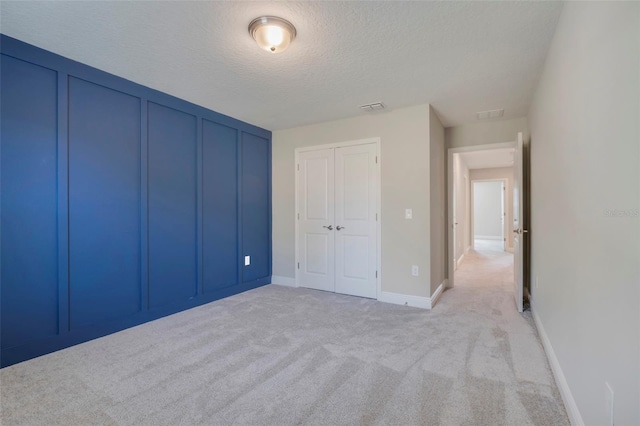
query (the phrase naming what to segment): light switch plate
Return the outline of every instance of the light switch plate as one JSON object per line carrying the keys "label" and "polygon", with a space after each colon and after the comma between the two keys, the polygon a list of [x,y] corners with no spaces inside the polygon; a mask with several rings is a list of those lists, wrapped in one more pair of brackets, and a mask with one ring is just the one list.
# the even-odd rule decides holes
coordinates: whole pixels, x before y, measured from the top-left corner
{"label": "light switch plate", "polygon": [[251,261],[250,256],[245,256],[244,260],[244,264],[245,266],[249,266]]}
{"label": "light switch plate", "polygon": [[405,218],[408,219],[412,219],[412,209],[406,209],[405,212]]}

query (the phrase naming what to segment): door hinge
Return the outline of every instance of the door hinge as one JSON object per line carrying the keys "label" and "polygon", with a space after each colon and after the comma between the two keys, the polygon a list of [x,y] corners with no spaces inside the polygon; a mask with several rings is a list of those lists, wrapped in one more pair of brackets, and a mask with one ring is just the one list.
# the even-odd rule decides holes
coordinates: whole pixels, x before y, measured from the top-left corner
{"label": "door hinge", "polygon": [[297,268],[300,269],[300,264],[299,261],[297,264]]}
{"label": "door hinge", "polygon": [[376,221],[378,221],[378,215],[376,212]]}
{"label": "door hinge", "polygon": [[298,221],[300,219],[300,215],[298,212],[297,217]]}
{"label": "door hinge", "polygon": [[376,165],[378,162],[378,158],[379,157],[375,156],[375,161]]}
{"label": "door hinge", "polygon": [[378,271],[376,271],[375,274],[376,278],[378,278]]}

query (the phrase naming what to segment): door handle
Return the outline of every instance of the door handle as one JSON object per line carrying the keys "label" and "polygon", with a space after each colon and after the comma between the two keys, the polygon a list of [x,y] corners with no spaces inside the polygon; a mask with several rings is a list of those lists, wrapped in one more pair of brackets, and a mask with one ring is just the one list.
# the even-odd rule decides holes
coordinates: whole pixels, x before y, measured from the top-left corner
{"label": "door handle", "polygon": [[333,229],[332,225],[328,225],[330,226],[323,226],[323,228],[325,228],[329,230],[333,230]]}
{"label": "door handle", "polygon": [[336,228],[339,232],[341,229],[345,229],[345,227],[342,227],[338,225],[337,227],[336,225]]}

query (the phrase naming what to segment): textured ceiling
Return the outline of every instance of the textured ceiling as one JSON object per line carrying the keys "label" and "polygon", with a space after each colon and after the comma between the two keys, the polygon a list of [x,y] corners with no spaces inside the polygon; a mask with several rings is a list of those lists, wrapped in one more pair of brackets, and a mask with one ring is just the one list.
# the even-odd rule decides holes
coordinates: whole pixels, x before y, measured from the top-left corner
{"label": "textured ceiling", "polygon": [[514,148],[507,148],[503,149],[497,149],[477,151],[465,152],[459,154],[462,159],[469,169],[478,169],[502,167],[512,167],[514,158]]}
{"label": "textured ceiling", "polygon": [[[562,6],[555,2],[178,2],[143,1],[139,2],[15,2],[2,0],[0,30],[5,34],[117,75],[271,130],[275,130],[364,114],[357,108],[361,104],[383,101],[390,109],[426,103],[433,104],[446,127],[475,121],[475,111],[505,108],[505,119],[524,116],[527,112]],[[272,55],[259,49],[247,31],[247,25],[255,17],[268,14],[280,16],[291,21],[298,29],[298,36],[285,53]]]}

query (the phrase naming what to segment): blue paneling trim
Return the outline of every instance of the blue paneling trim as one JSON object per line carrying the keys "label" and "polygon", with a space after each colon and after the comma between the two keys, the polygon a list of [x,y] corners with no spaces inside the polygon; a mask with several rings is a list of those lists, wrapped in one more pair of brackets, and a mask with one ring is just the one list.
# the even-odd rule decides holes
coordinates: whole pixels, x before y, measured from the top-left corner
{"label": "blue paneling trim", "polygon": [[235,128],[270,140],[272,135],[270,131],[213,111],[203,107],[136,83],[56,54],[39,48],[3,34],[0,34],[0,47],[5,55],[12,56],[65,73],[132,95],[144,98],[159,104],[170,105],[174,108],[190,114],[202,117],[220,124]]}
{"label": "blue paneling trim", "polygon": [[238,256],[238,282],[244,282],[244,256],[245,250],[244,246],[242,222],[243,214],[243,164],[242,160],[244,147],[242,141],[242,131],[237,131],[237,181],[238,182],[237,189],[237,206],[238,222],[237,226]]}
{"label": "blue paneling trim", "polygon": [[140,141],[140,173],[140,182],[141,186],[140,191],[140,230],[141,234],[140,243],[140,307],[141,311],[149,311],[149,212],[148,208],[149,202],[148,195],[149,187],[148,182],[149,178],[148,173],[148,152],[149,148],[148,133],[148,100],[141,98],[141,111],[140,120],[141,124]]}
{"label": "blue paneling trim", "polygon": [[[271,278],[271,251],[260,254],[261,272],[245,278],[243,263],[243,238],[248,238],[242,227],[256,225],[242,215],[249,211],[243,204],[254,197],[248,192],[242,193],[243,174],[255,167],[269,170],[266,183],[267,203],[263,203],[264,192],[253,194],[260,198],[259,205],[268,206],[268,229],[264,229],[264,220],[260,220],[260,234],[269,238],[250,238],[262,248],[266,242],[271,247],[271,132],[266,130],[71,60],[0,34],[0,50],[4,55],[57,72],[57,105],[53,106],[51,112],[57,113],[56,169],[57,177],[51,183],[56,191],[57,216],[54,221],[58,238],[51,249],[57,266],[54,281],[57,300],[52,301],[58,310],[54,326],[59,334],[30,339],[15,345],[3,345],[0,352],[0,367],[6,366],[174,313],[267,284]],[[136,134],[132,126],[126,136],[128,140],[134,133],[139,145],[135,148],[136,152],[127,154],[122,158],[113,155],[114,150],[104,143],[106,136],[82,126],[76,128],[76,134],[83,132],[90,135],[83,143],[95,143],[93,138],[103,138],[103,144],[86,152],[77,151],[80,145],[74,145],[74,155],[90,156],[104,149],[114,159],[113,168],[125,160],[127,171],[135,170],[139,176],[135,179],[130,177],[125,191],[136,190],[140,197],[127,205],[128,210],[140,209],[135,214],[137,224],[129,221],[124,225],[137,237],[126,241],[128,251],[134,246],[135,256],[139,256],[134,292],[127,300],[118,300],[108,287],[109,296],[102,302],[111,304],[121,314],[113,315],[97,305],[97,314],[83,306],[79,312],[77,303],[96,303],[84,297],[93,296],[85,290],[104,278],[83,267],[82,262],[73,264],[71,254],[71,232],[78,229],[77,215],[70,215],[72,202],[77,213],[84,203],[100,201],[91,191],[85,192],[89,199],[74,197],[68,189],[73,178],[75,191],[81,187],[83,181],[77,171],[95,176],[95,172],[83,165],[79,158],[73,160],[70,149],[69,129],[70,83],[72,78],[76,87],[83,82],[112,91],[114,97],[119,97],[116,93],[137,98],[139,102],[139,127]],[[194,116],[197,124],[196,139],[195,222],[196,236],[194,249],[196,269],[195,297],[150,309],[149,286],[149,152],[148,101]],[[204,179],[206,167],[203,150],[203,119],[236,131],[236,194],[237,216],[232,225],[236,235],[237,283],[221,288],[205,288],[204,225],[206,219],[204,208]],[[99,124],[104,116],[110,124],[103,131],[116,134],[121,124],[117,118],[122,111],[113,106],[123,103],[117,100],[110,108],[104,109],[103,99],[111,97],[104,91],[90,95],[95,99],[85,98],[82,102],[89,110],[98,109],[101,113],[89,112],[88,119]],[[250,135],[264,140],[268,154],[250,155],[253,166],[243,166],[243,135]],[[87,321],[71,318],[73,294],[76,295],[76,313],[82,312]],[[79,300],[76,292],[71,294],[72,286],[82,285],[84,294]],[[88,216],[84,224],[89,233],[97,232],[89,225],[93,217]],[[230,149],[214,155],[224,164],[220,156],[229,155]],[[85,279],[72,281],[72,270]],[[115,267],[102,271],[109,276],[119,269]],[[98,255],[88,261],[104,264]],[[138,309],[129,309],[131,302],[135,298]],[[138,165],[134,167],[125,157],[134,158]],[[1,247],[3,256],[9,252],[6,244]],[[76,107],[76,117],[87,115]],[[105,210],[100,208],[95,210],[101,218]],[[269,275],[263,276],[265,259]],[[117,135],[113,140],[115,148],[120,142]],[[114,213],[119,216],[123,212],[116,206]],[[220,195],[231,201],[228,192]],[[76,170],[76,177],[71,176],[70,169]],[[118,286],[118,279],[108,279]],[[6,198],[0,201],[6,209]],[[100,176],[100,186],[106,182]],[[215,208],[216,194],[212,199]],[[229,283],[234,278],[229,274]]]}
{"label": "blue paneling trim", "polygon": [[197,138],[196,142],[197,158],[197,173],[196,180],[197,184],[196,197],[197,203],[196,224],[197,228],[196,235],[196,247],[197,287],[196,285],[197,291],[196,295],[199,296],[204,293],[203,268],[204,268],[203,259],[203,119],[198,116],[197,123]]}
{"label": "blue paneling trim", "polygon": [[75,329],[65,335],[30,342],[20,346],[3,349],[0,355],[0,367],[5,367],[81,343],[104,336],[185,310],[192,308],[269,284],[271,280],[270,276],[261,279],[231,287],[225,288],[198,298],[194,298],[171,306],[153,310],[149,310],[127,318],[107,322],[92,326]]}
{"label": "blue paneling trim", "polygon": [[58,291],[58,332],[61,336],[70,330],[69,307],[69,209],[68,184],[69,184],[68,169],[68,74],[58,73],[58,143],[57,147],[58,161],[57,180],[58,204]]}

